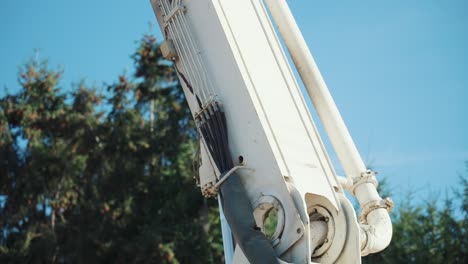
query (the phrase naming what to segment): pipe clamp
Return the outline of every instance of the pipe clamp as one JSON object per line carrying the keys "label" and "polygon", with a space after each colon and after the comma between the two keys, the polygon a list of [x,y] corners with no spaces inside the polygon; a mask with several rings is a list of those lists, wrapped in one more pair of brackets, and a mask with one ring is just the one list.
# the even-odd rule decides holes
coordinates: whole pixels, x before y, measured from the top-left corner
{"label": "pipe clamp", "polygon": [[367,224],[367,217],[369,213],[376,209],[384,208],[385,209],[389,212],[391,211],[394,206],[394,204],[393,200],[389,197],[387,197],[387,198],[366,203],[362,208],[362,209],[361,213],[359,217],[359,221],[360,223]]}
{"label": "pipe clamp", "polygon": [[353,184],[350,190],[353,196],[355,196],[355,189],[360,185],[365,183],[369,183],[373,184],[377,189],[378,183],[378,182],[375,176],[376,174],[375,172],[371,170],[368,170],[364,172],[358,177],[353,178]]}

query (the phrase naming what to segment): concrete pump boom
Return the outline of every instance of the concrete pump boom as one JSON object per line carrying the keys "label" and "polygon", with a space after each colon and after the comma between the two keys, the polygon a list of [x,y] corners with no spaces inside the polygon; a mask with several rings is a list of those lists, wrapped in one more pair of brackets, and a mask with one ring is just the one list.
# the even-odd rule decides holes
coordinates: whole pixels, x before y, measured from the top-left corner
{"label": "concrete pump boom", "polygon": [[[388,211],[394,206],[390,198],[382,199],[376,191],[377,183],[374,172],[367,170],[285,0],[166,0],[150,0],[165,40],[160,46],[164,57],[173,62],[200,136],[200,187],[205,197],[219,197],[226,263],[361,263],[361,256],[381,251],[391,242],[392,227]],[[290,54],[344,170],[347,177],[338,177],[330,161],[274,28],[273,20]],[[359,220],[352,206],[344,194],[344,188],[356,197],[361,207]],[[269,233],[265,226],[274,217],[276,227]]]}

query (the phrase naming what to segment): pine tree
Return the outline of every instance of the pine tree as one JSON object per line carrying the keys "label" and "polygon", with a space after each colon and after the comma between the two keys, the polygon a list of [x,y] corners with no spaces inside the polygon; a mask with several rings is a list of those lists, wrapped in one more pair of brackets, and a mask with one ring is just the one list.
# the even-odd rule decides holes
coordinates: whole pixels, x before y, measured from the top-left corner
{"label": "pine tree", "polygon": [[[187,106],[173,69],[162,57],[155,39],[145,35],[133,57],[136,69],[133,79],[123,75],[102,94],[82,83],[73,92],[63,93],[59,85],[61,73],[48,68],[47,64],[28,63],[20,74],[20,92],[0,99],[1,114],[0,119],[0,180],[2,184],[0,192],[0,227],[3,235],[0,241],[0,262],[5,263],[219,263],[222,258],[218,225],[210,225],[207,233],[201,215],[206,204],[195,185],[192,161],[198,146],[197,135]],[[216,209],[212,206],[210,219],[215,219]]]}

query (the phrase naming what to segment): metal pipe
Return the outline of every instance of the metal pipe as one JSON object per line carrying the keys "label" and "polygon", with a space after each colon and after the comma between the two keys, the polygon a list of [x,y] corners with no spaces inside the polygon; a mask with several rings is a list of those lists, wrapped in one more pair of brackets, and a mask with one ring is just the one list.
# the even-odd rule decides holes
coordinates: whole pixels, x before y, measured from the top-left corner
{"label": "metal pipe", "polygon": [[347,190],[351,190],[353,183],[353,182],[350,178],[341,176],[337,176],[338,181],[342,187],[343,188]]}
{"label": "metal pipe", "polygon": [[[302,34],[288,6],[286,0],[265,0],[272,17],[275,22],[287,48],[298,71],[321,121],[326,131],[348,179],[353,181],[363,176],[366,171],[366,167],[355,145],[343,120],[333,99],[306,43]],[[381,251],[388,245],[391,239],[392,227],[388,212],[383,208],[378,208],[371,211],[367,216],[366,220],[369,225],[365,225],[366,234],[367,240],[362,242],[365,249],[362,253],[366,254]],[[362,208],[368,203],[382,200],[373,184],[368,182],[357,185],[355,189],[355,194]]]}
{"label": "metal pipe", "polygon": [[285,0],[265,0],[267,5],[298,71],[316,110],[342,165],[347,177],[358,177],[362,172],[366,171],[366,167],[360,156],[344,122],[322,76],[304,39]]}
{"label": "metal pipe", "polygon": [[[390,244],[393,230],[390,215],[386,208],[375,208],[368,213],[365,220],[366,224],[361,224],[361,231],[365,231],[365,240],[361,240],[361,253],[364,257],[369,254],[380,252]],[[366,204],[376,201],[381,201],[382,199],[378,193],[374,185],[370,183],[364,183],[356,187],[355,192],[357,198],[360,204],[362,210]]]}

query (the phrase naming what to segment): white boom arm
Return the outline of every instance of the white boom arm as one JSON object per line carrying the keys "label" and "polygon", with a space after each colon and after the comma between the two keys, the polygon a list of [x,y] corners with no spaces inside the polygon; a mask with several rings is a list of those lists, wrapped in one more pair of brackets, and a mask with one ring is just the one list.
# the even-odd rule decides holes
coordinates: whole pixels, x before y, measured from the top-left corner
{"label": "white boom arm", "polygon": [[[388,199],[382,200],[376,190],[377,182],[373,172],[366,169],[285,0],[265,0],[266,5],[260,0],[150,0],[166,41],[160,46],[164,56],[173,61],[199,131],[201,148],[200,185],[204,196],[219,196],[221,216],[225,246],[226,263],[357,263],[361,263],[360,256],[383,250],[390,243],[392,228],[388,212],[393,203]],[[343,178],[337,177],[270,19],[266,6],[269,10],[298,70],[347,176]],[[344,194],[343,187],[357,197],[362,209],[358,222],[353,208]],[[276,212],[276,228],[267,238],[263,233],[267,233],[265,223],[273,217],[272,211]],[[229,226],[235,239],[235,250],[230,246],[233,242]]]}

